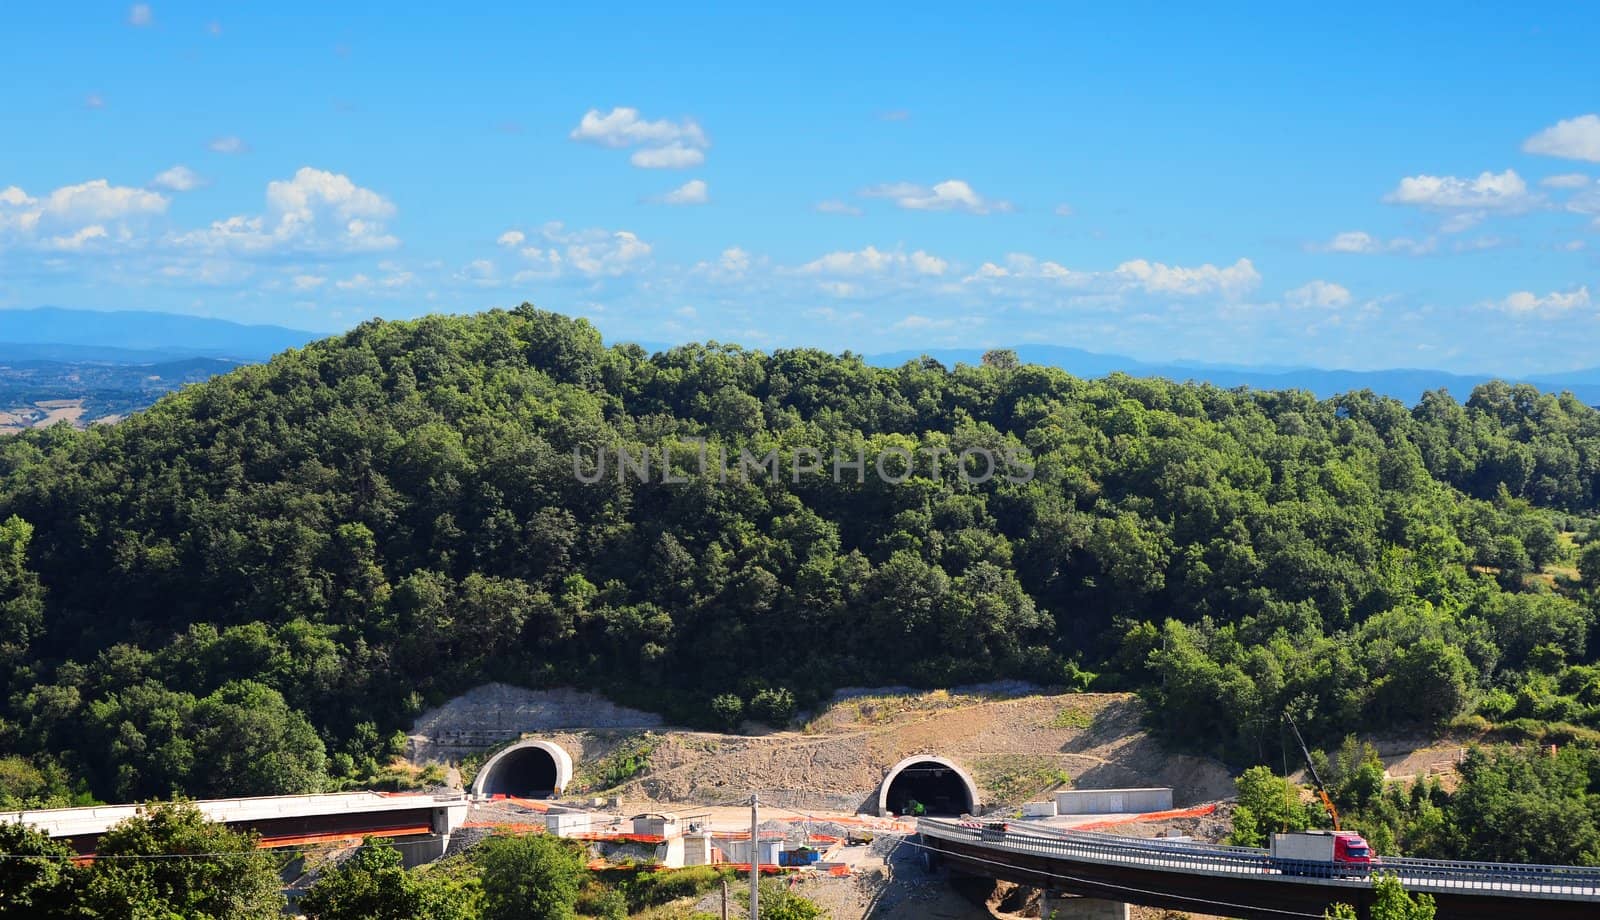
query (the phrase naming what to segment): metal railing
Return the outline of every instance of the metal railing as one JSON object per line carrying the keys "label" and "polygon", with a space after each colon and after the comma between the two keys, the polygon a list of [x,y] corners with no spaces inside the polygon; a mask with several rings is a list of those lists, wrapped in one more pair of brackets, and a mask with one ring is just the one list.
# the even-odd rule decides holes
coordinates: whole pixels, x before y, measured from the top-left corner
{"label": "metal railing", "polygon": [[1325,885],[1366,887],[1371,873],[1389,873],[1398,876],[1408,889],[1600,901],[1600,868],[1396,858],[1384,858],[1369,869],[1327,862],[1279,859],[1260,849],[1038,828],[969,824],[924,818],[918,822],[919,832],[928,837],[978,844],[988,850],[1030,854],[1078,862],[1152,868],[1193,873],[1237,875],[1247,878],[1306,881]]}

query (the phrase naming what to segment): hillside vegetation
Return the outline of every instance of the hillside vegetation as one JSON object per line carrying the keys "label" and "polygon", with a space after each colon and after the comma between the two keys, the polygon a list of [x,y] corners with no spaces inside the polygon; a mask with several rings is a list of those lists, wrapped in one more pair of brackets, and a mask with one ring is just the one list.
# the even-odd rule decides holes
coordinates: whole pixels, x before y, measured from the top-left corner
{"label": "hillside vegetation", "polygon": [[[605,347],[590,325],[526,307],[468,317],[373,323],[180,391],[116,427],[32,431],[0,442],[0,750],[0,795],[37,802],[84,790],[103,798],[288,791],[370,780],[393,749],[393,733],[427,705],[484,680],[585,686],[695,724],[785,720],[843,685],[936,686],[1014,676],[1059,686],[1141,690],[1155,726],[1180,745],[1247,763],[1278,747],[1280,712],[1292,706],[1314,743],[1332,744],[1353,730],[1430,730],[1471,713],[1530,732],[1581,738],[1600,725],[1600,675],[1590,643],[1600,546],[1582,544],[1599,500],[1600,412],[1523,386],[1482,385],[1465,405],[1431,392],[1414,409],[1361,392],[1322,402],[1305,393],[1233,391],[1115,375],[1092,382],[995,354],[980,367],[915,361],[889,371],[809,349],[763,353],[712,344],[649,355],[634,346]],[[683,483],[580,476],[600,450],[668,443]],[[1033,474],[983,480],[951,458],[973,447],[1025,460]],[[912,452],[913,476],[890,484],[870,464],[891,447]],[[700,473],[693,438],[727,450],[734,474]],[[779,476],[738,474],[739,450],[784,457]],[[787,459],[809,447],[826,469],[792,482]],[[867,456],[866,475],[829,476],[826,458]]]}

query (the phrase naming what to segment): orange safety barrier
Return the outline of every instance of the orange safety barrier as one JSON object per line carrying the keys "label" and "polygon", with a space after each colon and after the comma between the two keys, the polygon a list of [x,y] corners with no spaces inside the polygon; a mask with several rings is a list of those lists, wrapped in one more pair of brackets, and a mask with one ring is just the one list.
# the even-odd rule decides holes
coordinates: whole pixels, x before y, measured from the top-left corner
{"label": "orange safety barrier", "polygon": [[1069,830],[1088,831],[1097,830],[1125,824],[1187,818],[1203,817],[1214,813],[1218,807],[1215,803],[1191,808],[1145,813],[1123,819],[1094,822],[1072,826]]}
{"label": "orange safety barrier", "polygon": [[389,827],[362,833],[343,832],[305,835],[264,837],[259,840],[257,846],[263,849],[334,843],[358,843],[367,837],[391,838],[432,834],[432,826],[424,824],[406,827]]}
{"label": "orange safety barrier", "polygon": [[665,837],[658,835],[619,833],[582,832],[569,835],[569,839],[574,839],[607,842],[624,842],[658,844],[665,841]]}

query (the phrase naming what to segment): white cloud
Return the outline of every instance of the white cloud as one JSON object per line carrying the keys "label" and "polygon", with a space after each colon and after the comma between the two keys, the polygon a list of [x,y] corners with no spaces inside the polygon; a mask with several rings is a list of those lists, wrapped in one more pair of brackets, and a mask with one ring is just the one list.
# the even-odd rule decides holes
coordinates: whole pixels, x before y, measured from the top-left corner
{"label": "white cloud", "polygon": [[962,211],[974,214],[1009,211],[1013,208],[1009,202],[987,199],[975,192],[966,181],[951,179],[936,184],[930,188],[912,183],[890,183],[866,188],[860,193],[863,197],[891,199],[898,207],[910,210]]}
{"label": "white cloud", "polygon": [[322,276],[317,276],[306,274],[300,274],[293,277],[292,282],[294,288],[298,291],[307,291],[316,289],[326,283],[327,278]]}
{"label": "white cloud", "polygon": [[704,163],[705,156],[702,150],[686,146],[680,143],[674,143],[667,146],[658,148],[646,148],[635,151],[630,158],[631,164],[639,168],[656,169],[678,169],[694,167]]}
{"label": "white cloud", "polygon": [[910,119],[911,115],[909,111],[904,109],[896,109],[880,112],[877,116],[878,120],[894,122],[905,121]]}
{"label": "white cloud", "polygon": [[1058,216],[1065,217],[1073,216],[1075,212],[1072,206],[1067,203],[1062,203],[1057,205],[1053,213]]}
{"label": "white cloud", "polygon": [[91,92],[85,98],[84,103],[85,107],[92,109],[103,109],[106,104],[102,95],[96,92]]}
{"label": "white cloud", "polygon": [[247,143],[237,136],[230,135],[217,137],[208,143],[208,149],[213,152],[226,155],[235,155],[248,152],[249,148]]}
{"label": "white cloud", "polygon": [[859,251],[838,251],[826,254],[800,267],[799,271],[804,274],[842,276],[881,276],[896,273],[933,277],[943,276],[949,267],[949,262],[919,249],[909,254],[898,251],[884,251],[870,245]]}
{"label": "white cloud", "polygon": [[1569,292],[1552,292],[1540,297],[1529,291],[1514,292],[1493,306],[1514,315],[1525,316],[1529,315],[1558,316],[1574,310],[1588,307],[1592,301],[1587,286],[1581,286]]}
{"label": "white cloud", "polygon": [[132,5],[129,9],[127,19],[128,24],[137,27],[146,27],[153,24],[153,12],[149,4],[142,3]]}
{"label": "white cloud", "polygon": [[1600,117],[1595,114],[1587,114],[1570,119],[1562,120],[1527,139],[1522,146],[1524,152],[1600,163]]}
{"label": "white cloud", "polygon": [[947,328],[953,325],[955,321],[948,319],[935,319],[917,314],[909,314],[893,324],[891,328],[907,331],[918,331],[943,328]]}
{"label": "white cloud", "polygon": [[1352,297],[1350,291],[1339,284],[1322,280],[1314,280],[1302,286],[1288,291],[1284,295],[1285,302],[1294,308],[1337,308],[1350,304]]}
{"label": "white cloud", "polygon": [[1329,242],[1307,244],[1306,250],[1350,254],[1373,254],[1391,252],[1418,255],[1434,252],[1437,242],[1431,238],[1419,241],[1406,238],[1383,240],[1363,231],[1347,231],[1336,234]]}
{"label": "white cloud", "polygon": [[497,239],[497,244],[502,246],[513,247],[520,246],[526,239],[525,234],[520,231],[514,230],[508,230],[500,235]]}
{"label": "white cloud", "polygon": [[176,236],[176,244],[207,249],[223,249],[243,253],[264,253],[277,251],[338,252],[374,251],[394,248],[400,241],[386,232],[383,222],[397,213],[394,205],[380,194],[356,185],[347,176],[304,166],[288,179],[269,182],[266,191],[267,212],[261,216],[236,216],[214,222],[209,228]]}
{"label": "white cloud", "polygon": [[860,286],[849,282],[839,281],[824,281],[819,284],[820,289],[832,296],[842,298],[855,296],[861,292]]}
{"label": "white cloud", "polygon": [[677,122],[666,119],[652,121],[641,118],[638,110],[630,107],[617,107],[602,115],[598,109],[590,109],[568,136],[573,140],[615,149],[641,147],[629,159],[638,168],[688,168],[705,163],[704,151],[710,147],[709,140],[699,125],[690,118]]}
{"label": "white cloud", "polygon": [[709,147],[709,142],[698,124],[688,119],[681,122],[666,120],[649,121],[641,119],[638,109],[628,107],[614,107],[610,113],[603,115],[593,108],[583,116],[579,126],[570,133],[571,139],[613,148],[622,148],[641,145],[652,146],[666,146],[676,142],[699,148]]}
{"label": "white cloud", "polygon": [[204,184],[200,176],[185,165],[180,164],[172,167],[157,175],[150,183],[153,186],[177,192],[186,192],[199,187]]}
{"label": "white cloud", "polygon": [[70,252],[83,249],[90,243],[128,243],[136,240],[135,229],[149,218],[164,213],[169,203],[164,195],[144,189],[111,185],[106,179],[100,179],[56,189],[41,197],[31,196],[19,187],[10,186],[0,190],[0,243],[8,241],[23,247],[36,246],[45,249]]}
{"label": "white cloud", "polygon": [[724,271],[735,274],[741,274],[749,269],[751,262],[750,253],[739,247],[735,246],[724,250],[721,257],[720,266]]}
{"label": "white cloud", "polygon": [[1237,297],[1255,288],[1262,279],[1248,258],[1240,258],[1231,266],[1219,267],[1209,263],[1195,267],[1169,266],[1140,259],[1122,263],[1113,273],[1150,293],[1184,295],[1189,296],[1216,293],[1229,297]]}
{"label": "white cloud", "polygon": [[111,186],[105,178],[76,185],[55,189],[41,204],[42,218],[47,221],[53,220],[61,223],[116,220],[143,215],[159,214],[166,210],[169,200],[157,193],[138,188]]}
{"label": "white cloud", "polygon": [[63,251],[79,251],[92,241],[106,239],[108,235],[104,227],[99,225],[88,225],[68,235],[51,237],[45,241],[45,248]]}
{"label": "white cloud", "polygon": [[827,200],[819,203],[815,206],[815,210],[820,213],[853,216],[858,216],[863,213],[861,209],[844,201],[836,200]]}
{"label": "white cloud", "polygon": [[696,318],[698,314],[696,309],[691,306],[683,306],[674,311],[675,315],[687,319],[691,320]]}
{"label": "white cloud", "polygon": [[1383,199],[1389,203],[1440,209],[1471,209],[1512,211],[1527,210],[1536,200],[1529,196],[1526,183],[1514,170],[1508,169],[1498,174],[1486,171],[1473,179],[1450,176],[1421,175],[1403,178],[1395,189]]}
{"label": "white cloud", "polygon": [[707,203],[709,199],[707,183],[699,179],[693,179],[665,194],[658,199],[659,203],[670,205],[698,205]]}
{"label": "white cloud", "polygon": [[1578,189],[1587,187],[1592,182],[1588,175],[1580,173],[1568,173],[1546,177],[1539,182],[1541,186],[1560,189]]}
{"label": "white cloud", "polygon": [[536,239],[539,244],[521,249],[519,253],[528,266],[513,277],[515,281],[551,279],[573,274],[588,278],[618,277],[636,272],[649,264],[652,247],[632,232],[597,229],[570,231],[560,222],[550,222],[541,227]]}

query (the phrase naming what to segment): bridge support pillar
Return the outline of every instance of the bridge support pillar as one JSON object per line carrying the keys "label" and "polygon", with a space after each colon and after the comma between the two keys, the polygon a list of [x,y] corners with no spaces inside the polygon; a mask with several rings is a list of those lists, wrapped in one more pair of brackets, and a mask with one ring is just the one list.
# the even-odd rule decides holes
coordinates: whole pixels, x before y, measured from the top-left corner
{"label": "bridge support pillar", "polygon": [[1040,915],[1043,920],[1130,920],[1130,909],[1128,904],[1114,901],[1074,896],[1046,890],[1040,896]]}

